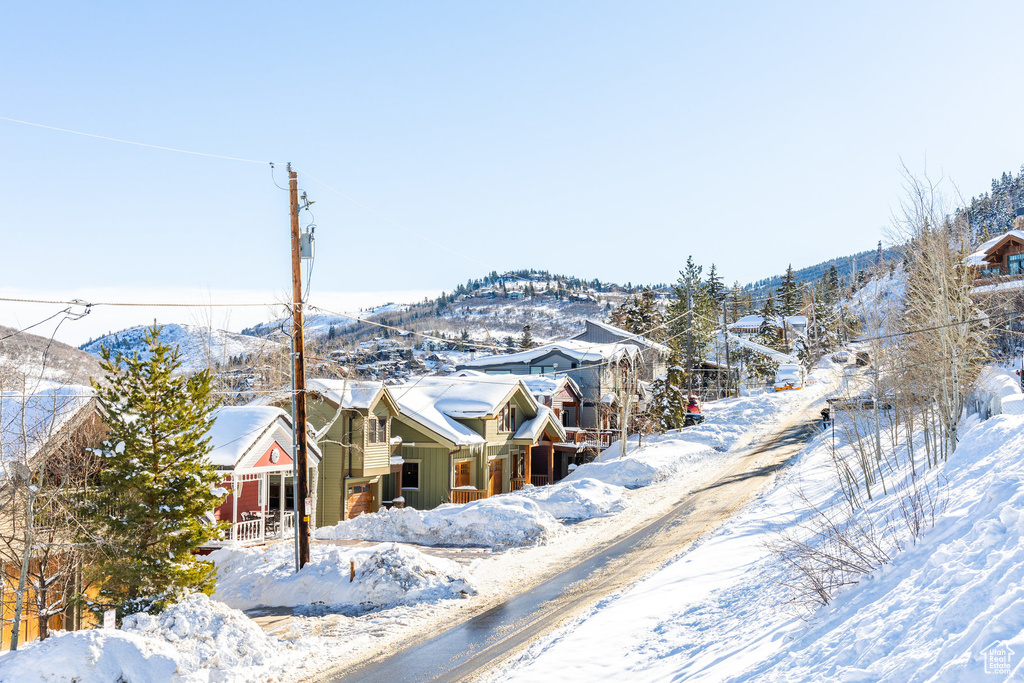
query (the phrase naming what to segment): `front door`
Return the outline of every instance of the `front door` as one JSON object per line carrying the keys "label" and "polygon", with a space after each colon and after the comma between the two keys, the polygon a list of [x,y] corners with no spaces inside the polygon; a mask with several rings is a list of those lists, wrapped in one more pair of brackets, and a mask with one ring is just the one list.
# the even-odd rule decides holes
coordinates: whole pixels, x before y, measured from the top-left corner
{"label": "front door", "polygon": [[488,497],[500,494],[502,491],[502,460],[496,459],[489,462]]}

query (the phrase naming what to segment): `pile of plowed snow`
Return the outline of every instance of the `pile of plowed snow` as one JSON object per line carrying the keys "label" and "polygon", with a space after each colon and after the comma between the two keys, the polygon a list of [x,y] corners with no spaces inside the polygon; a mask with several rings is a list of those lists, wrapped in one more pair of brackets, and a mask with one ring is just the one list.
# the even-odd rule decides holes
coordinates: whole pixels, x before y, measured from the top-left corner
{"label": "pile of plowed snow", "polygon": [[61,682],[90,683],[161,681],[189,682],[210,681],[243,681],[271,678],[285,666],[289,646],[265,634],[262,629],[242,613],[196,593],[157,615],[141,614],[125,617],[122,629],[100,629],[72,632],[59,632],[44,641],[31,643],[16,652],[0,656],[0,681],[7,683]]}
{"label": "pile of plowed snow", "polygon": [[[365,610],[449,598],[457,598],[475,594],[476,590],[462,566],[450,560],[428,556],[412,548],[386,544],[365,548],[354,548],[323,545],[312,545],[310,561],[298,572],[294,572],[294,552],[291,544],[280,544],[266,548],[221,549],[208,556],[217,566],[217,587],[215,598],[237,609],[248,609],[259,606],[297,606],[321,604]],[[355,565],[355,579],[350,581],[351,562]]]}
{"label": "pile of plowed snow", "polygon": [[577,521],[594,518],[618,511],[623,508],[622,496],[624,488],[589,478],[581,478],[571,481],[563,481],[550,486],[536,487],[529,485],[513,494],[504,494],[523,497],[533,501],[544,511],[559,520]]}
{"label": "pile of plowed snow", "polygon": [[408,542],[424,545],[458,547],[487,547],[496,548],[531,545],[545,542],[562,530],[559,522],[535,502],[521,496],[501,495],[461,505],[445,504],[432,510],[422,511],[410,508],[383,510],[317,530],[316,537],[322,539],[358,539],[362,540]]}
{"label": "pile of plowed snow", "polygon": [[533,545],[546,542],[564,529],[557,520],[579,521],[615,512],[623,508],[621,487],[592,479],[581,478],[542,487],[528,486],[514,493],[503,494],[461,505],[446,504],[432,510],[422,511],[410,508],[383,510],[357,517],[317,531],[317,538],[407,542],[433,546],[506,548]]}

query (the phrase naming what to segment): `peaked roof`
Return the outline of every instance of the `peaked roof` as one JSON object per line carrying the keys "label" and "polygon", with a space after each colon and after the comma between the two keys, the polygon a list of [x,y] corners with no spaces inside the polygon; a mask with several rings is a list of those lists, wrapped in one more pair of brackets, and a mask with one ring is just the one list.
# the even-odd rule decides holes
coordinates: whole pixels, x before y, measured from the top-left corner
{"label": "peaked roof", "polygon": [[[643,335],[635,334],[628,331],[597,320],[587,318],[584,323],[600,328],[625,340],[630,341],[635,341],[658,351],[668,354],[672,351],[665,345],[654,341]],[[581,332],[572,338],[577,340],[587,332]]]}
{"label": "peaked roof", "polygon": [[393,412],[397,412],[397,405],[383,383],[351,380],[327,379],[309,379],[306,385],[308,390],[319,392],[331,402],[345,409],[360,410],[371,410],[382,398],[386,401]]}
{"label": "peaked roof", "polygon": [[1010,230],[981,244],[976,251],[967,257],[967,265],[983,267],[987,264],[987,257],[994,251],[1004,243],[1010,239],[1016,239],[1024,243],[1024,231],[1018,230]]}
{"label": "peaked roof", "polygon": [[411,383],[393,387],[393,394],[401,415],[441,436],[454,445],[485,444],[485,438],[457,420],[462,419],[493,417],[517,391],[521,392],[534,411],[538,406],[526,386],[518,380],[512,380],[507,376],[489,376],[461,377],[450,376],[446,377],[425,377]]}
{"label": "peaked roof", "polygon": [[564,428],[556,418],[552,410],[546,406],[540,406],[537,415],[533,418],[523,422],[513,437],[514,441],[528,441],[534,444],[548,428],[556,437],[555,442],[563,442],[567,439]]}
{"label": "peaked roof", "polygon": [[43,379],[31,393],[24,391],[0,392],[0,442],[5,459],[27,463],[54,437],[78,415],[95,397],[91,387],[79,385],[63,385]]}
{"label": "peaked roof", "polygon": [[[270,406],[249,405],[245,406],[222,406],[213,412],[215,421],[207,435],[210,439],[211,450],[207,457],[217,467],[236,467],[250,451],[271,436],[277,426],[281,426],[285,433],[282,437],[287,439],[286,447],[291,447],[291,417],[281,408]],[[319,448],[310,440],[307,445],[315,460],[319,462]]]}
{"label": "peaked roof", "polygon": [[508,375],[489,375],[478,370],[464,369],[457,372],[450,376],[469,378],[488,378],[493,381],[503,381],[511,383],[521,381],[528,389],[535,399],[552,396],[563,388],[569,388],[572,393],[583,396],[579,386],[575,381],[565,373],[554,374]]}
{"label": "peaked roof", "polygon": [[623,357],[634,358],[640,351],[635,345],[624,343],[594,343],[571,339],[551,343],[514,354],[487,356],[459,364],[459,368],[493,367],[497,365],[518,364],[529,364],[553,353],[560,353],[580,363],[597,363],[617,360]]}

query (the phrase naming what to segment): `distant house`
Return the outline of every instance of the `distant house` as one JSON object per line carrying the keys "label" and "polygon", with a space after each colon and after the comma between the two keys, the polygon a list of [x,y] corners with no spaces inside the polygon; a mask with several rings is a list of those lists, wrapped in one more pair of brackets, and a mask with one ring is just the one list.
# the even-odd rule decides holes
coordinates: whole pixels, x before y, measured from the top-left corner
{"label": "distant house", "polygon": [[978,284],[994,284],[1004,280],[1015,280],[1024,278],[1024,212],[1023,208],[1016,218],[1016,228],[989,240],[979,246],[978,250],[967,257],[967,264],[974,268]]}
{"label": "distant house", "polygon": [[[779,331],[780,335],[784,332],[788,334],[794,332],[803,337],[806,333],[808,321],[806,316],[795,315],[793,316],[777,316],[768,321],[771,327]],[[759,334],[764,322],[763,316],[757,315],[746,315],[728,326],[728,331],[742,337],[751,337]]]}
{"label": "distant house", "polygon": [[457,366],[457,370],[476,370],[491,375],[509,375],[520,376],[547,375],[553,377],[565,375],[573,379],[583,398],[578,408],[578,418],[580,426],[587,429],[616,429],[619,410],[616,406],[627,400],[635,407],[640,407],[641,395],[639,386],[643,361],[639,346],[628,343],[595,343],[576,340],[565,340],[509,355],[491,355],[462,363]]}
{"label": "distant house", "polygon": [[[389,387],[400,410],[393,423],[394,434],[402,439],[402,479],[394,484],[410,507],[429,509],[446,502],[463,503],[519,489],[527,483],[544,484],[556,481],[567,473],[567,458],[556,458],[556,444],[566,444],[566,432],[550,408],[538,404],[525,384],[516,378],[479,376],[463,377],[424,377],[408,384]],[[575,451],[574,446],[567,445],[565,450]]]}
{"label": "distant house", "polygon": [[[224,539],[210,542],[207,547],[260,545],[269,541],[294,537],[296,507],[293,492],[292,425],[290,415],[280,408],[272,406],[229,406],[216,409],[213,414],[215,421],[209,433],[211,451],[206,458],[224,474],[221,486],[229,491],[227,498],[210,514],[215,521],[232,523]],[[312,440],[308,440],[308,462],[310,479],[315,481],[321,459],[320,450]]]}
{"label": "distant house", "polygon": [[671,351],[666,345],[654,341],[642,335],[637,335],[605,323],[587,318],[584,331],[571,338],[574,340],[593,343],[623,343],[635,346],[640,350],[643,368],[640,380],[650,382],[667,373],[667,364]]}

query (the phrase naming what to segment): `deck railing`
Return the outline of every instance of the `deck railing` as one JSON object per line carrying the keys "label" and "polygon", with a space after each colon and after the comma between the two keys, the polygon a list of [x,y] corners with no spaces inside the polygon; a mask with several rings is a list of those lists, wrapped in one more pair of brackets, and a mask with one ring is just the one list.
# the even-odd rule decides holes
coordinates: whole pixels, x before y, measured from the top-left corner
{"label": "deck railing", "polygon": [[531,474],[531,483],[535,486],[546,486],[549,482],[549,478],[547,474]]}
{"label": "deck railing", "polygon": [[521,489],[529,482],[524,478],[512,478],[510,481],[510,491],[517,491]]}
{"label": "deck railing", "polygon": [[261,518],[237,523],[233,525],[231,532],[231,541],[237,544],[258,543],[264,541],[264,522]]}
{"label": "deck railing", "polygon": [[463,504],[482,499],[486,497],[486,491],[477,489],[465,489],[461,488],[450,490],[450,502],[457,504]]}

